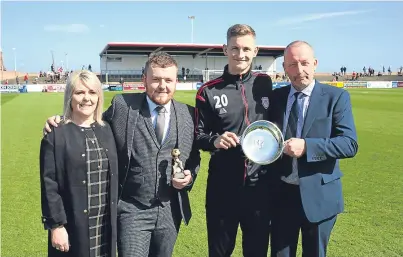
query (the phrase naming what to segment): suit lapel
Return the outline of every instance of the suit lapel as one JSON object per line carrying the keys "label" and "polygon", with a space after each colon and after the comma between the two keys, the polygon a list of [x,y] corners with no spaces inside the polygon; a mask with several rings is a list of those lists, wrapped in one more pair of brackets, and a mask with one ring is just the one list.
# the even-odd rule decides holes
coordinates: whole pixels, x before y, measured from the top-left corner
{"label": "suit lapel", "polygon": [[171,102],[170,113],[170,119],[169,126],[165,140],[163,142],[162,146],[163,146],[169,143],[173,140],[175,140],[174,142],[176,142],[176,133],[178,133],[176,130],[177,123],[176,120],[175,109],[173,103],[174,102]]}
{"label": "suit lapel", "polygon": [[152,122],[151,115],[147,101],[144,101],[144,105],[143,103],[141,110],[141,113],[144,119],[146,127],[149,132],[150,135],[156,146],[156,147],[160,148],[161,147],[159,143],[158,142],[155,132],[154,126]]}
{"label": "suit lapel", "polygon": [[304,123],[301,135],[302,138],[305,138],[311,127],[316,117],[316,111],[318,108],[322,108],[322,104],[321,103],[323,99],[323,95],[325,94],[322,87],[320,83],[316,82],[314,88],[310,97],[309,105],[307,111],[304,121]]}
{"label": "suit lapel", "polygon": [[177,144],[178,143],[177,147],[179,148],[179,145],[180,147],[182,141],[180,140],[182,139],[181,135],[183,135],[183,131],[186,125],[184,120],[185,114],[184,114],[180,104],[177,102],[173,100],[172,102],[174,107],[173,110],[176,114],[176,120],[178,131],[177,130],[178,140]]}
{"label": "suit lapel", "polygon": [[138,95],[134,95],[133,100],[130,106],[129,107],[128,113],[126,133],[127,145],[127,153],[129,158],[130,158],[132,149],[134,133],[138,118],[139,114],[139,108],[144,105],[146,94],[144,93],[145,94]]}

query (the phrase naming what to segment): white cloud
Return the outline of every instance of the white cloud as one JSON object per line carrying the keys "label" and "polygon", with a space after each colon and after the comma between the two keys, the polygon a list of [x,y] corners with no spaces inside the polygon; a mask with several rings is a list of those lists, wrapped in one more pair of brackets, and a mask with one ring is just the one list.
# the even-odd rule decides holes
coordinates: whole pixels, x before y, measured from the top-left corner
{"label": "white cloud", "polygon": [[84,33],[89,31],[89,27],[87,25],[83,24],[73,24],[61,25],[53,24],[51,25],[46,25],[44,28],[45,31],[57,31],[73,33]]}
{"label": "white cloud", "polygon": [[350,15],[351,16],[369,12],[372,10],[359,10],[355,11],[349,11],[337,12],[319,13],[304,15],[303,16],[286,18],[278,20],[275,24],[278,25],[289,25],[298,24],[306,22],[319,20],[329,18],[344,16]]}
{"label": "white cloud", "polygon": [[299,30],[310,29],[310,27],[306,26],[295,26],[297,27],[292,27],[288,29],[290,30]]}

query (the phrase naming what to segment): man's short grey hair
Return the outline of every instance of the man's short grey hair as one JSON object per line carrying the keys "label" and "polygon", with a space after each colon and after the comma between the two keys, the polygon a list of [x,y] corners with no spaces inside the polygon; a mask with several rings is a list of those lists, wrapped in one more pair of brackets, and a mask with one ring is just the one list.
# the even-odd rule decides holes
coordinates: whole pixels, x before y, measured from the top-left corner
{"label": "man's short grey hair", "polygon": [[306,45],[312,49],[312,52],[314,52],[314,49],[313,48],[308,42],[300,40],[297,40],[292,42],[287,45],[284,51],[284,55],[285,57],[287,50],[288,52],[288,49],[294,46],[305,45]]}

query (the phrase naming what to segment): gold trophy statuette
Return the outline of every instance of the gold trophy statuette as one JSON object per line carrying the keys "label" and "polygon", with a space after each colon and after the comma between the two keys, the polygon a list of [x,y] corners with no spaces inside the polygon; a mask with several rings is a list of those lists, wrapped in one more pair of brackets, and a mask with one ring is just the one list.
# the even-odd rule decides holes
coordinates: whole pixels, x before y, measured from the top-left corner
{"label": "gold trophy statuette", "polygon": [[172,150],[172,154],[173,160],[172,158],[173,164],[173,177],[178,179],[182,179],[185,177],[184,173],[184,169],[182,161],[179,159],[180,153],[179,149],[176,149],[176,148]]}

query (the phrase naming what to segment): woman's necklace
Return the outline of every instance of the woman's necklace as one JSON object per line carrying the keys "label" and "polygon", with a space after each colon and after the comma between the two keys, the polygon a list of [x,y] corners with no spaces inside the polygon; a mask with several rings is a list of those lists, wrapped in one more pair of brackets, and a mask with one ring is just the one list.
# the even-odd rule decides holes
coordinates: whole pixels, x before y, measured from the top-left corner
{"label": "woman's necklace", "polygon": [[[95,132],[93,129],[93,126],[89,126],[91,127],[85,127],[83,128],[86,138],[92,142],[92,144],[96,144],[95,143],[94,137],[96,137]],[[98,169],[101,169],[102,167],[102,158],[101,149],[99,145],[96,146],[96,151],[98,159]],[[91,130],[92,132],[92,137],[87,134],[87,130]]]}

